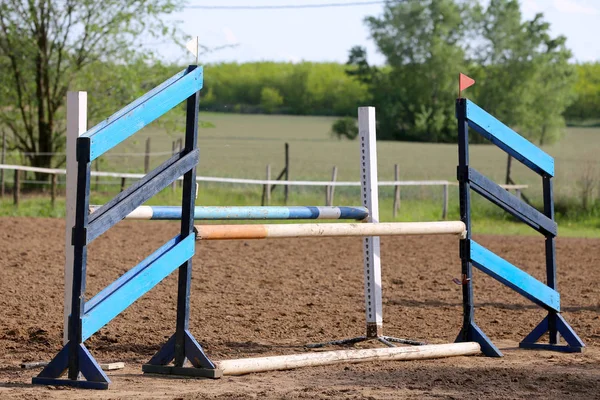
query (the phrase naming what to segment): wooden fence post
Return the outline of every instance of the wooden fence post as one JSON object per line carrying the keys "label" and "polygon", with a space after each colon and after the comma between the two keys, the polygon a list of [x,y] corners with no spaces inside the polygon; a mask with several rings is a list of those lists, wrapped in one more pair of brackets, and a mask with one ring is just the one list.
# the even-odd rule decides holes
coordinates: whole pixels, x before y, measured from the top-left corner
{"label": "wooden fence post", "polygon": [[14,174],[13,196],[15,206],[18,206],[20,201],[20,180],[21,172],[20,170],[16,170],[15,169]]}
{"label": "wooden fence post", "polygon": [[[172,155],[174,156],[176,152],[176,141],[173,141],[172,144]],[[172,191],[175,192],[176,188],[177,181],[174,181],[172,184]]]}
{"label": "wooden fence post", "polygon": [[54,209],[55,205],[57,192],[57,174],[52,174],[51,177],[51,205]]}
{"label": "wooden fence post", "polygon": [[125,188],[126,178],[122,177],[124,178],[121,178],[121,182],[120,191],[123,192]]}
{"label": "wooden fence post", "polygon": [[[261,205],[264,206],[268,206],[270,205],[271,193],[271,183],[267,183],[263,185],[263,193],[261,201]],[[266,168],[266,180],[269,181],[271,180],[271,166],[269,163]]]}
{"label": "wooden fence post", "polygon": [[446,183],[443,187],[443,198],[442,219],[445,220],[447,219],[448,203],[449,185]]}
{"label": "wooden fence post", "polygon": [[146,140],[145,156],[144,161],[144,173],[148,175],[150,164],[150,157],[151,139],[149,136]]}
{"label": "wooden fence post", "polygon": [[[99,177],[97,174],[95,177],[95,190],[98,191],[99,189]],[[94,163],[96,172],[100,171],[99,170],[99,158],[98,158],[94,160]]]}
{"label": "wooden fence post", "polygon": [[[400,186],[396,184],[394,188],[394,192],[393,213],[393,218],[396,218],[399,210],[401,202],[400,197]],[[394,168],[394,178],[395,182],[399,182],[399,165],[395,163]]]}
{"label": "wooden fence post", "polygon": [[[0,193],[0,197],[3,198],[5,193],[5,182],[4,175],[5,177],[4,169],[0,170],[0,187],[1,185]],[[1,164],[5,164],[6,150],[6,131],[3,131],[2,146]]]}
{"label": "wooden fence post", "polygon": [[[183,138],[179,138],[178,143],[178,150],[180,154],[183,150]],[[174,182],[180,182],[179,185],[181,187],[183,187],[183,180],[177,180]]]}
{"label": "wooden fence post", "polygon": [[[335,188],[334,184],[326,187],[326,206],[332,206],[333,204]],[[334,166],[332,172],[332,177],[331,179],[332,183],[335,183],[337,179],[337,166]]]}
{"label": "wooden fence post", "polygon": [[[286,141],[285,146],[285,180],[289,182],[289,145]],[[286,205],[288,204],[289,192],[289,186],[287,183],[284,188],[284,204]]]}

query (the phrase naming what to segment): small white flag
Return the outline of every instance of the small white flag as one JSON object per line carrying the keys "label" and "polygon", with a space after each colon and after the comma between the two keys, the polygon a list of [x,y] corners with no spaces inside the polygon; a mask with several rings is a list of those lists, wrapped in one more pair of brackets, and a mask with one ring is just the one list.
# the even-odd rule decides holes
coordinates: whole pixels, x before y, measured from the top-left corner
{"label": "small white flag", "polygon": [[195,55],[196,59],[196,64],[198,60],[199,46],[199,39],[197,35],[196,37],[190,40],[186,45],[186,49],[188,49],[191,53]]}

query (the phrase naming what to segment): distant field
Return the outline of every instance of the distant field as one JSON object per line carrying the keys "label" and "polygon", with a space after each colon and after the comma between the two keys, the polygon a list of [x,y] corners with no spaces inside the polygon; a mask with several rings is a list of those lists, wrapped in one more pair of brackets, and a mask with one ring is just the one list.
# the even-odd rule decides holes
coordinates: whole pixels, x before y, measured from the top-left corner
{"label": "distant field", "polygon": [[[274,178],[284,166],[284,142],[290,143],[291,180],[330,180],[333,165],[339,168],[338,180],[358,180],[358,145],[356,141],[337,140],[328,133],[334,118],[201,113],[201,120],[212,122],[216,127],[199,129],[199,142],[202,155],[197,174],[205,176],[249,178],[264,178],[266,164],[271,163]],[[399,164],[401,180],[456,180],[457,146],[453,144],[434,144],[391,142],[378,142],[379,176],[381,180],[393,180],[394,164]],[[555,185],[558,200],[567,198],[578,202],[580,190],[578,182],[588,169],[596,179],[595,196],[599,197],[600,175],[600,128],[568,128],[566,137],[558,144],[544,149],[556,158],[557,179]],[[100,159],[99,169],[126,172],[142,172],[146,137],[151,137],[151,151],[171,153],[172,142],[183,134],[170,134],[154,126],[150,126]],[[397,221],[437,220],[441,217],[442,191],[440,187],[402,187],[402,206]],[[261,186],[202,183],[199,188],[198,205],[259,205],[261,201]],[[503,211],[474,195],[475,229],[479,232],[532,234],[526,226],[515,224]],[[494,146],[474,145],[471,152],[471,162],[474,167],[498,182],[503,182],[506,165],[506,155]],[[13,207],[10,197],[0,202],[0,215],[62,216],[64,210],[61,198],[57,209],[50,208],[47,196],[27,200],[18,210]],[[600,218],[596,215],[563,218],[559,213],[560,235],[598,237],[600,233]],[[311,188],[291,187],[289,205],[323,205],[325,201],[324,187]],[[517,182],[532,185],[524,193],[539,203],[541,192],[541,179],[515,160],[513,176]],[[118,180],[112,180],[116,185],[106,186],[101,179],[98,191],[93,179],[92,184],[93,195],[92,203],[101,204],[111,198],[118,189]],[[356,205],[359,198],[359,187],[346,188],[338,187],[335,193],[335,205]],[[392,204],[393,188],[380,188],[380,208],[382,221],[392,221]],[[458,218],[458,189],[454,185],[449,192],[449,220]],[[169,188],[149,204],[178,204],[180,200]],[[283,204],[282,192],[278,188],[273,194],[272,205]],[[168,159],[168,153],[151,158],[151,168]]]}
{"label": "distant field", "polygon": [[[284,160],[283,150],[285,141],[290,144],[291,179],[330,179],[331,169],[335,164],[338,168],[338,180],[358,180],[357,143],[333,138],[329,132],[334,118],[201,113],[201,119],[213,123],[217,127],[200,129],[199,140],[201,160],[197,174],[208,176],[252,178],[264,178],[266,164],[272,164],[272,173],[276,174],[283,168]],[[393,165],[399,163],[401,180],[442,179],[454,180],[457,161],[457,146],[453,144],[432,144],[397,142],[378,142],[379,179],[393,179]],[[576,197],[579,193],[578,182],[587,171],[600,178],[600,128],[568,128],[565,138],[555,145],[543,149],[556,158],[556,178],[555,187],[559,196]],[[143,167],[143,156],[111,157],[111,153],[143,153],[146,136],[152,138],[152,152],[171,151],[171,142],[182,135],[170,135],[151,126],[109,153],[101,162],[101,169],[124,171],[141,171]],[[506,155],[494,146],[474,145],[471,151],[471,162],[474,167],[498,182],[504,179],[506,164]],[[513,176],[517,182],[533,185],[529,193],[534,194],[541,186],[539,177],[518,162],[514,162]],[[158,165],[167,155],[151,159],[152,166]]]}

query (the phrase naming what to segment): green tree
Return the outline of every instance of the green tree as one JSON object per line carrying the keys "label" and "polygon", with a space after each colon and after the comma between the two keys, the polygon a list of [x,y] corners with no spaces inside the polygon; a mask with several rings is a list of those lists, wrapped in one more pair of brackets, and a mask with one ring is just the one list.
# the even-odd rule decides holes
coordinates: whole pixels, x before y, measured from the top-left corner
{"label": "green tree", "polygon": [[273,113],[279,107],[283,104],[283,98],[277,89],[269,87],[264,87],[261,92],[260,101],[261,105],[263,109],[266,113]]}
{"label": "green tree", "polygon": [[137,40],[143,33],[145,37],[163,36],[175,33],[174,29],[163,21],[164,15],[174,12],[182,5],[182,0],[105,0],[101,1],[85,0],[1,0],[0,5],[0,63],[2,70],[0,81],[0,124],[8,128],[14,139],[13,148],[29,153],[27,157],[32,166],[52,167],[52,153],[59,152],[64,149],[64,102],[70,86],[89,65],[109,60],[119,66],[136,57]]}
{"label": "green tree", "polygon": [[453,141],[456,135],[454,115],[454,99],[456,95],[456,77],[463,67],[465,62],[464,33],[468,28],[474,1],[432,0],[416,1],[390,1],[385,4],[383,14],[378,17],[367,17],[366,23],[379,50],[386,58],[388,69],[377,69],[368,65],[364,51],[359,48],[351,49],[349,62],[354,69],[351,73],[370,86],[371,101],[378,109],[379,137],[387,139],[425,141]]}
{"label": "green tree", "polygon": [[[559,140],[563,133],[565,125],[563,114],[573,99],[574,69],[570,63],[571,53],[565,46],[566,39],[562,36],[554,37],[550,36],[550,26],[539,13],[531,21],[523,21],[518,0],[491,0],[486,9],[478,9],[479,13],[475,19],[479,22],[476,34],[479,45],[475,52],[471,65],[479,65],[471,72],[478,82],[475,89],[477,102],[489,112],[508,125],[517,129],[520,134],[540,145],[549,144]],[[511,183],[511,157],[508,155],[506,183]]]}
{"label": "green tree", "polygon": [[575,85],[576,101],[565,111],[565,117],[570,120],[575,120],[579,121],[589,119],[600,119],[600,61],[593,63],[585,63],[576,65],[577,77],[577,81]]}
{"label": "green tree", "polygon": [[356,119],[351,117],[346,117],[336,120],[332,126],[332,135],[339,139],[346,138],[350,140],[354,140],[358,135],[359,131]]}

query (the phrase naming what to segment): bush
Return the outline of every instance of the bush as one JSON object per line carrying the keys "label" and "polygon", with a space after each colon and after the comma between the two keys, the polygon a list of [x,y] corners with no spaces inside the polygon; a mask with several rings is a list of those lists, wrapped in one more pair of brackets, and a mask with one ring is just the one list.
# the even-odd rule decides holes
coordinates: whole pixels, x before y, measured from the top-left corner
{"label": "bush", "polygon": [[354,140],[358,135],[358,128],[356,119],[351,117],[345,117],[335,121],[332,127],[332,134],[339,139],[342,139],[344,136],[350,140]]}
{"label": "bush", "polygon": [[263,109],[265,113],[272,113],[279,107],[283,104],[283,98],[278,90],[274,88],[266,87],[261,90],[260,102]]}

